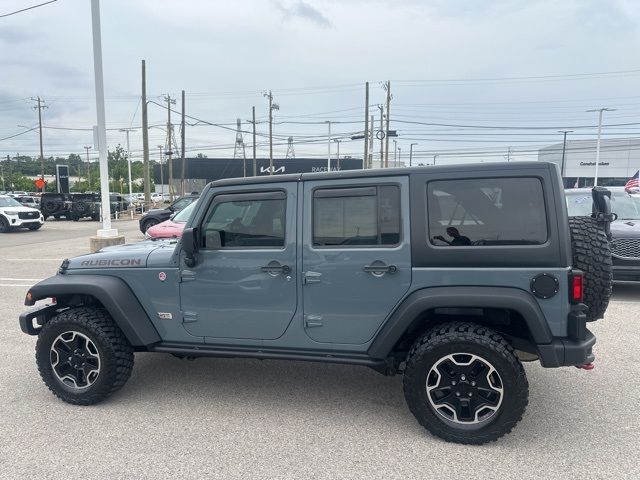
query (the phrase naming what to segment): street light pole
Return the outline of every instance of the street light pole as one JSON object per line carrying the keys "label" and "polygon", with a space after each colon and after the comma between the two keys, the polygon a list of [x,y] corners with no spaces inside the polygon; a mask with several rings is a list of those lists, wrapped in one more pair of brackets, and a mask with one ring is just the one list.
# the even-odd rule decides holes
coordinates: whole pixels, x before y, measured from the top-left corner
{"label": "street light pole", "polygon": [[102,209],[102,228],[97,231],[97,237],[114,237],[118,236],[117,229],[112,229],[111,222],[111,216],[107,151],[106,128],[105,106],[101,40],[100,9],[99,0],[92,0],[91,4],[93,47],[94,67],[96,102],[100,174],[101,201]]}
{"label": "street light pole", "polygon": [[89,154],[89,150],[93,147],[89,146],[84,146],[85,151],[86,149],[87,170],[87,190],[89,191],[91,190],[90,179],[90,169]]}
{"label": "street light pole", "polygon": [[331,172],[331,121],[325,121],[328,125],[328,139],[327,144],[328,148],[327,159],[327,172]]}
{"label": "street light pole", "polygon": [[604,111],[614,111],[616,109],[604,108],[597,109],[587,110],[587,112],[599,112],[599,117],[597,138],[596,151],[595,171],[594,180],[594,186],[598,186],[598,175],[600,152],[601,133],[602,125],[602,119]]}
{"label": "street light pole", "polygon": [[395,139],[393,139],[394,147],[394,166],[397,166],[397,151],[398,149],[397,144],[397,140]]}
{"label": "street light pole", "polygon": [[434,154],[433,157],[433,164],[435,167],[436,163],[436,158],[438,155],[439,154]]}
{"label": "street light pole", "polygon": [[163,147],[162,145],[158,145],[160,157],[160,172],[161,188],[161,192],[162,198],[161,202],[164,201],[164,189],[163,168]]}
{"label": "street light pole", "polygon": [[[127,155],[128,171],[128,175],[129,197],[129,202],[132,202],[132,184],[131,161],[130,148],[129,133],[134,129],[128,129],[127,128],[118,130],[121,132],[125,132],[126,134]],[[131,211],[131,217],[133,220],[133,208]]]}
{"label": "street light pole", "polygon": [[337,150],[336,161],[337,159],[336,165],[336,169],[339,170],[340,164],[340,144],[342,140],[338,139],[334,139],[334,143],[335,141],[337,145]]}
{"label": "street light pole", "polygon": [[414,145],[418,145],[418,143],[411,143],[410,146],[410,167],[412,164],[412,155],[413,147]]}
{"label": "street light pole", "polygon": [[401,160],[401,147],[398,147],[398,162],[402,161]]}

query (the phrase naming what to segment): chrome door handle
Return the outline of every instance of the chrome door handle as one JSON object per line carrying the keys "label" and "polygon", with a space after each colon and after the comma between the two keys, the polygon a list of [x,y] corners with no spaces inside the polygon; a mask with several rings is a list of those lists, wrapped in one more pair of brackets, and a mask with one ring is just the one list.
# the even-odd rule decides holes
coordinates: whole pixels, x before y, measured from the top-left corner
{"label": "chrome door handle", "polygon": [[374,264],[370,265],[365,265],[363,268],[364,271],[368,273],[379,274],[384,273],[388,273],[392,274],[397,272],[398,269],[396,265],[391,264],[387,265],[379,264],[381,265]]}

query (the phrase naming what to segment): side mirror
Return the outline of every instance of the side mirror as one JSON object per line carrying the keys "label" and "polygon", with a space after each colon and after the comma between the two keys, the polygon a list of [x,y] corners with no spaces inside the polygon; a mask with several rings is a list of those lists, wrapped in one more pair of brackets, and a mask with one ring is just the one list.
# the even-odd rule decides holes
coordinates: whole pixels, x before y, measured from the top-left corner
{"label": "side mirror", "polygon": [[196,260],[195,256],[198,251],[198,228],[188,228],[183,231],[182,236],[182,247],[185,253],[185,262],[188,267],[192,267],[196,265]]}

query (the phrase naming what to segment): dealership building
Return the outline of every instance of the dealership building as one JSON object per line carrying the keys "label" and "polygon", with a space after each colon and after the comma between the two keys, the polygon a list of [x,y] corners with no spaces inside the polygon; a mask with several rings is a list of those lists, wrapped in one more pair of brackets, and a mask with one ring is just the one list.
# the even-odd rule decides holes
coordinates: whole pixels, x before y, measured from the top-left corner
{"label": "dealership building", "polygon": [[[185,192],[200,192],[206,184],[212,181],[225,178],[234,178],[254,175],[253,159],[223,158],[185,158]],[[272,168],[268,158],[257,158],[255,168],[255,175],[260,176],[301,173],[324,172],[328,171],[327,158],[292,158],[288,159],[274,158]],[[331,159],[331,171],[362,169],[362,159],[347,157]],[[154,168],[153,176],[157,192],[161,184],[168,185],[169,181],[169,166],[164,164],[161,173],[160,166],[156,164]],[[174,191],[180,191],[180,183],[182,163],[180,158],[172,158],[172,170]]]}
{"label": "dealership building", "polygon": [[[539,149],[538,160],[556,163],[560,167],[564,181],[566,187],[573,187],[577,185],[581,187],[592,186],[594,182],[596,149],[596,140],[567,140],[563,163],[563,142]],[[598,172],[598,184],[602,186],[623,186],[640,168],[640,138],[622,138],[618,139],[601,139],[600,158]]]}

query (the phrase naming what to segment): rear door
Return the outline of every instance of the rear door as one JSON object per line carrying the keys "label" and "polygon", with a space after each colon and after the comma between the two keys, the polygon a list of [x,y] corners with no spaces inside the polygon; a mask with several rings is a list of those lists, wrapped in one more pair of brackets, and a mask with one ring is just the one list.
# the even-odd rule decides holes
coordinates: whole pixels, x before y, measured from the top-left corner
{"label": "rear door", "polygon": [[314,341],[326,343],[362,344],[370,340],[386,318],[411,286],[411,259],[409,241],[408,177],[393,177],[383,179],[348,179],[331,182],[305,182],[304,189],[303,266],[303,296],[305,331]]}

